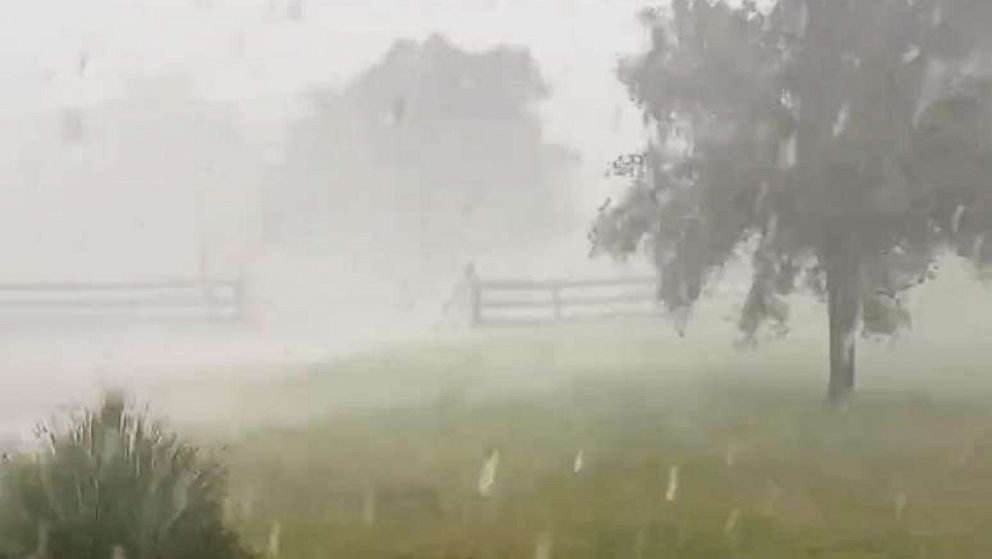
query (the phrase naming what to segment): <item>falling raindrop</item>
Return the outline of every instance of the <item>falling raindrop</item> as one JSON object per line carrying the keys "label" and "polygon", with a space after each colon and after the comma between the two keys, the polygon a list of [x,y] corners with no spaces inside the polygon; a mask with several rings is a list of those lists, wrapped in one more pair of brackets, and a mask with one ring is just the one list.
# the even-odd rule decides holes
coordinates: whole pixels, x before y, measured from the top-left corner
{"label": "falling raindrop", "polygon": [[371,526],[375,524],[376,508],[376,499],[374,487],[369,486],[366,491],[364,496],[362,513],[363,521],[366,526]]}
{"label": "falling raindrop", "polygon": [[797,159],[797,137],[793,135],[781,143],[779,147],[779,153],[778,162],[779,168],[785,170],[793,168],[795,166]]}
{"label": "falling raindrop", "polygon": [[954,213],[952,217],[951,232],[953,234],[957,234],[960,229],[961,220],[965,211],[965,207],[959,204],[956,208]]}
{"label": "falling raindrop", "polygon": [[672,465],[669,469],[667,489],[666,490],[665,497],[666,501],[673,502],[676,500],[679,480],[679,465]]}
{"label": "falling raindrop", "polygon": [[896,520],[901,520],[908,502],[908,497],[906,493],[902,492],[896,496],[894,506],[895,516]]}
{"label": "falling raindrop", "polygon": [[731,441],[728,445],[726,450],[725,459],[725,464],[728,468],[733,467],[736,462],[737,455],[738,451],[738,446],[736,441]]}
{"label": "falling raindrop", "polygon": [[724,526],[724,531],[725,535],[729,535],[734,532],[739,522],[740,514],[740,509],[733,509],[729,514]]}
{"label": "falling raindrop", "polygon": [[499,452],[494,450],[488,454],[480,472],[478,483],[479,494],[485,497],[491,496],[495,485],[499,459]]}
{"label": "falling raindrop", "polygon": [[908,64],[914,62],[920,58],[921,52],[920,47],[916,45],[912,45],[903,55],[903,62]]}
{"label": "falling raindrop", "polygon": [[281,525],[279,521],[275,521],[270,530],[268,541],[268,557],[275,558],[279,557],[280,550],[281,530]]}
{"label": "falling raindrop", "polygon": [[972,259],[977,262],[980,261],[984,242],[984,234],[979,234],[975,239],[972,249]]}
{"label": "falling raindrop", "polygon": [[850,114],[850,107],[849,103],[845,103],[837,113],[833,127],[833,137],[836,138],[842,135],[847,130]]}
{"label": "falling raindrop", "polygon": [[581,448],[577,453],[574,459],[573,464],[573,472],[578,475],[582,470],[584,466],[584,452]]}
{"label": "falling raindrop", "polygon": [[542,532],[538,537],[535,546],[534,559],[552,559],[553,539],[551,532]]}

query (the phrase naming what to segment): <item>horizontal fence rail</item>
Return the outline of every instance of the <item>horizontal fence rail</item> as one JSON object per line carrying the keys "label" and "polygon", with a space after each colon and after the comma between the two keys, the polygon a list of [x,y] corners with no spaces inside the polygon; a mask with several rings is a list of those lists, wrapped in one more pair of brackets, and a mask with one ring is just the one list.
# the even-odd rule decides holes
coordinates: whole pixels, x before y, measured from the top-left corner
{"label": "horizontal fence rail", "polygon": [[[661,315],[656,291],[657,279],[652,277],[629,277],[598,279],[523,280],[509,279],[481,279],[470,265],[456,293],[466,293],[470,326],[539,324],[588,319],[653,316]],[[451,306],[449,301],[444,312]]]}
{"label": "horizontal fence rail", "polygon": [[109,281],[48,281],[28,282],[18,281],[0,282],[0,319],[17,319],[73,316],[78,317],[123,316],[218,318],[241,318],[244,308],[244,286],[241,280],[202,280],[166,279],[161,280]]}

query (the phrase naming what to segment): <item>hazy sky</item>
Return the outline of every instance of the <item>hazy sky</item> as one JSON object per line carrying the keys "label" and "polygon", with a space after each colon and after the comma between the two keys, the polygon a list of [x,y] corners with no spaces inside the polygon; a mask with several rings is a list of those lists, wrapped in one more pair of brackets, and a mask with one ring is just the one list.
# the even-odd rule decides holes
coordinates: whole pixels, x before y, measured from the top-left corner
{"label": "hazy sky", "polygon": [[[422,38],[439,31],[462,47],[475,50],[506,43],[530,48],[553,89],[553,97],[538,108],[545,118],[547,139],[569,145],[584,156],[583,174],[574,189],[579,207],[591,213],[609,192],[600,175],[613,155],[640,146],[640,119],[612,74],[619,54],[636,52],[645,39],[634,18],[643,0],[303,0],[300,20],[287,16],[287,0],[36,0],[9,4],[0,22],[0,118],[25,119],[39,113],[53,115],[64,107],[89,106],[123,96],[135,80],[174,75],[189,80],[196,95],[241,105],[251,139],[269,144],[270,153],[278,153],[285,123],[301,108],[298,93],[316,85],[341,84],[376,61],[397,38]],[[155,194],[161,199],[113,194],[102,181],[82,179],[56,145],[41,164],[50,169],[47,190],[2,193],[2,204],[9,210],[5,237],[12,243],[10,229],[15,227],[34,244],[21,261],[75,269],[80,265],[64,238],[75,239],[85,232],[103,251],[106,263],[125,253],[111,250],[114,223],[186,223],[175,239],[188,237],[192,195],[177,184]],[[30,141],[35,134],[7,126],[0,139],[5,148]],[[184,246],[173,260],[177,263],[193,261],[191,249]],[[146,243],[165,242],[166,230],[153,242],[151,225],[145,228]],[[138,259],[139,246],[135,243],[127,258]],[[43,227],[58,218],[59,229]],[[96,239],[101,224],[106,231],[101,240]]]}
{"label": "hazy sky", "polygon": [[[285,0],[38,0],[7,4],[5,17],[0,18],[0,97],[5,111],[19,111],[44,105],[86,103],[118,94],[129,77],[162,73],[189,73],[205,96],[236,100],[280,100],[317,83],[339,83],[374,62],[397,37],[421,38],[435,30],[474,50],[505,42],[530,47],[556,90],[555,102],[548,109],[555,137],[591,144],[604,123],[608,130],[617,103],[625,100],[610,75],[617,53],[635,51],[644,38],[633,21],[637,8],[651,2],[635,0],[303,0],[303,17],[299,22],[286,16]],[[87,71],[80,77],[78,69],[80,53],[87,53]],[[584,106],[584,119],[575,119],[575,107]]]}

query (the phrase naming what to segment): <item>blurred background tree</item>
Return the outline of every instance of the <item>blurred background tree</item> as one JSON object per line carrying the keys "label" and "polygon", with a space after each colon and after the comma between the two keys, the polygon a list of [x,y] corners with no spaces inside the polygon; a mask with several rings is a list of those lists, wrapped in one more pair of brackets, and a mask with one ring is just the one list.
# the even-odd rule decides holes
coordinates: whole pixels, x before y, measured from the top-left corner
{"label": "blurred background tree", "polygon": [[276,173],[268,193],[266,229],[270,239],[332,238],[342,245],[355,242],[385,248],[407,261],[411,269],[441,270],[450,275],[452,259],[461,266],[466,255],[496,247],[510,248],[557,231],[568,217],[568,188],[571,173],[578,167],[578,156],[562,147],[544,142],[536,105],[551,93],[527,50],[503,47],[480,52],[464,51],[436,34],[421,42],[398,40],[377,64],[368,69],[339,91],[323,90],[312,92],[309,115],[299,119],[291,130],[284,164]]}

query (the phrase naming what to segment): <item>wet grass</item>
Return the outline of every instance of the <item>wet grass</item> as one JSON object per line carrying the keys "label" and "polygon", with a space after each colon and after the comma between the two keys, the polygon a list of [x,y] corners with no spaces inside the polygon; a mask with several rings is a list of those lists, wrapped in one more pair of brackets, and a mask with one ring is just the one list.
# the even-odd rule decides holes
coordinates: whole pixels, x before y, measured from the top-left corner
{"label": "wet grass", "polygon": [[[810,383],[759,383],[706,376],[676,380],[631,374],[620,378],[576,375],[553,391],[474,401],[456,389],[426,403],[324,414],[299,425],[254,429],[230,448],[234,494],[228,514],[253,544],[264,549],[277,538],[280,558],[346,557],[467,558],[525,557],[594,558],[963,558],[992,556],[992,417],[980,397],[933,397],[875,389],[864,391],[846,413],[829,412],[821,406],[822,387]],[[480,469],[492,449],[500,456],[491,494],[479,494]]]}
{"label": "wet grass", "polygon": [[[282,559],[338,558],[477,559],[498,558],[867,559],[992,557],[992,380],[986,372],[987,354],[938,344],[903,344],[894,352],[882,346],[863,346],[859,395],[846,413],[828,412],[822,404],[824,393],[822,331],[749,353],[732,352],[729,339],[696,334],[681,340],[656,322],[485,333],[351,356],[333,362],[280,369],[284,377],[246,382],[221,381],[208,391],[199,383],[170,397],[198,414],[201,434],[228,442],[233,492],[228,508],[229,519],[257,549],[277,548]],[[480,495],[480,475],[493,450],[500,456],[491,491]],[[182,419],[183,409],[163,407],[170,417]]]}

